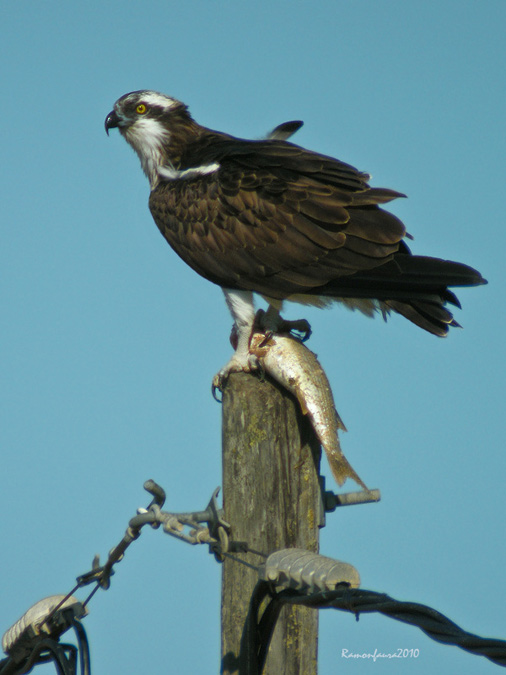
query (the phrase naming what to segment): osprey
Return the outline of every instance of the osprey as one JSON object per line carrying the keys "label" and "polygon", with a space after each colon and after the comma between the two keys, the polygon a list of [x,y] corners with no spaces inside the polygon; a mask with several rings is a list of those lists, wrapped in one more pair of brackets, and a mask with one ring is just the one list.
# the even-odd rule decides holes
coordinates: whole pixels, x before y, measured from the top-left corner
{"label": "osprey", "polygon": [[270,305],[262,321],[265,330],[309,329],[307,322],[283,322],[279,314],[284,299],[323,307],[336,300],[372,316],[377,310],[385,317],[393,310],[435,336],[446,336],[450,326],[459,326],[445,304],[461,307],[450,287],[486,284],[479,272],[464,264],[429,257],[412,255],[404,239],[409,236],[402,222],[380,206],[404,194],[388,189],[369,186],[370,176],[334,158],[304,149],[286,140],[301,124],[293,123],[278,126],[266,140],[244,140],[200,126],[193,119],[184,103],[155,91],[142,90],[126,94],[117,101],[105,121],[106,132],[116,127],[136,152],[150,184],[149,207],[158,228],[175,252],[200,275],[222,288],[233,317],[236,353],[218,375],[219,385],[233,371],[250,369],[249,343],[255,320],[253,293],[262,295]]}

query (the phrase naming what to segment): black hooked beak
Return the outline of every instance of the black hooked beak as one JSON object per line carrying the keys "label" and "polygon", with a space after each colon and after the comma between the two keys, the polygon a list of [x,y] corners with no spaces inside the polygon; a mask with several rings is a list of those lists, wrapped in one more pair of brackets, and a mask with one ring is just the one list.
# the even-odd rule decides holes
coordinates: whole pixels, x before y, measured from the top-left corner
{"label": "black hooked beak", "polygon": [[107,116],[105,122],[105,129],[108,136],[109,134],[109,130],[112,128],[117,128],[119,125],[119,118],[116,112],[112,110]]}

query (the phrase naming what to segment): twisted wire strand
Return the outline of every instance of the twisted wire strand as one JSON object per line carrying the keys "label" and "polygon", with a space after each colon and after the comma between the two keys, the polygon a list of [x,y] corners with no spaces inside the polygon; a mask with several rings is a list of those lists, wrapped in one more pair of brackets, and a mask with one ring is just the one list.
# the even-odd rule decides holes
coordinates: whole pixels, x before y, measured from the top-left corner
{"label": "twisted wire strand", "polygon": [[418,603],[399,601],[385,594],[367,590],[345,588],[313,594],[308,596],[299,595],[291,591],[283,591],[274,596],[284,604],[299,604],[318,609],[332,608],[353,613],[357,616],[361,613],[378,612],[399,621],[416,626],[432,639],[443,644],[456,646],[475,655],[483,656],[499,666],[506,667],[506,641],[497,639],[484,638],[465,631],[441,613],[430,607]]}

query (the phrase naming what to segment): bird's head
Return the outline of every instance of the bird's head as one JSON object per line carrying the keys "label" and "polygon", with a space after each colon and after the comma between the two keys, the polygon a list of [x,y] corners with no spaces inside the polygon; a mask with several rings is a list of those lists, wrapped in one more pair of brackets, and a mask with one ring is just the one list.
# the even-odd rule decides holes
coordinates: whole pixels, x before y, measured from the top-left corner
{"label": "bird's head", "polygon": [[138,155],[143,169],[153,186],[157,182],[159,169],[163,167],[171,167],[177,158],[183,142],[183,130],[190,131],[194,123],[185,105],[177,100],[157,92],[146,90],[141,90],[126,94],[117,100],[112,111],[106,117],[105,128],[108,135],[110,129],[117,128]]}

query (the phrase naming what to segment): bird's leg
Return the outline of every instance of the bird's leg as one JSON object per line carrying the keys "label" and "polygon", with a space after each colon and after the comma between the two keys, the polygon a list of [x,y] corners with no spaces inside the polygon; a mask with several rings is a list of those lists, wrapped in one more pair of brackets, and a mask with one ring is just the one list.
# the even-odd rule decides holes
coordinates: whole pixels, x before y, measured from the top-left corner
{"label": "bird's leg", "polygon": [[266,312],[258,311],[256,316],[255,327],[258,332],[264,332],[267,334],[276,334],[288,333],[292,334],[303,342],[309,339],[311,332],[311,327],[307,320],[303,319],[291,321],[287,321],[281,317],[280,312],[282,303],[271,303]]}
{"label": "bird's leg", "polygon": [[217,389],[221,390],[229,375],[234,372],[250,372],[258,369],[258,360],[254,355],[250,354],[249,347],[255,321],[255,310],[252,292],[244,291],[223,289],[228,307],[234,319],[234,324],[230,338],[231,343],[235,348],[235,352],[227,364],[214,376],[212,384],[213,397]]}

